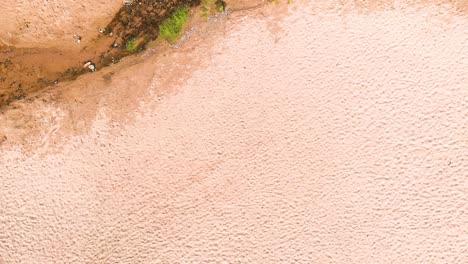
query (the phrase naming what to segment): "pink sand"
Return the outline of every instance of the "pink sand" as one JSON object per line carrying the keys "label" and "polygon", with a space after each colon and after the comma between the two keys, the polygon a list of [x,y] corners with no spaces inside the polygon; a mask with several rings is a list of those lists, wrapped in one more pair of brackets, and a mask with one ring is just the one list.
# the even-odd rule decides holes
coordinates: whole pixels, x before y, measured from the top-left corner
{"label": "pink sand", "polygon": [[[11,263],[467,263],[467,188],[468,154],[467,127],[468,19],[440,7],[406,8],[375,12],[318,10],[309,4],[305,6],[292,5],[290,13],[278,22],[259,15],[262,10],[233,16],[225,33],[207,55],[209,63],[197,70],[173,92],[146,101],[132,114],[136,119],[126,124],[110,122],[104,105],[90,132],[63,140],[62,149],[53,153],[28,156],[6,146],[0,156],[0,262]],[[151,85],[121,88],[144,89],[155,95],[162,89],[159,75],[155,74]],[[156,72],[156,68],[137,68],[129,70],[134,75]],[[47,148],[49,140],[45,137],[42,148]]]}

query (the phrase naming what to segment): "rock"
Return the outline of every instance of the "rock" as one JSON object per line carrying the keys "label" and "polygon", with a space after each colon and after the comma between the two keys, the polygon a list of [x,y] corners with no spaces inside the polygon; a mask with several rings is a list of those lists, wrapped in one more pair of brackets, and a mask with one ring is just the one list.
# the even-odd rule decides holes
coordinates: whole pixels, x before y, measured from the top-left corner
{"label": "rock", "polygon": [[78,44],[80,43],[82,38],[80,37],[82,36],[74,35],[75,42]]}
{"label": "rock", "polygon": [[86,67],[90,69],[92,72],[96,71],[96,67],[94,63],[91,61],[86,62],[83,67],[83,68],[87,68]]}

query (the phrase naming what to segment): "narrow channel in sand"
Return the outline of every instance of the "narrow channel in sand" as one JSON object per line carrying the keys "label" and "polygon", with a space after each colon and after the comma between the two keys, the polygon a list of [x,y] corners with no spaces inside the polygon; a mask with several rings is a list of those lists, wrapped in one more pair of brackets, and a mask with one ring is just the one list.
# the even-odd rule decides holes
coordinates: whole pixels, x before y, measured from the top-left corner
{"label": "narrow channel in sand", "polygon": [[164,51],[152,46],[140,56],[129,58],[122,65],[84,76],[60,89],[47,91],[31,101],[16,103],[0,116],[0,132],[8,138],[0,148],[0,263],[466,263],[468,140],[467,136],[468,122],[468,18],[450,5],[396,5],[391,8],[369,9],[353,5],[293,1],[291,5],[281,4],[216,17],[205,25],[190,27],[177,48]]}

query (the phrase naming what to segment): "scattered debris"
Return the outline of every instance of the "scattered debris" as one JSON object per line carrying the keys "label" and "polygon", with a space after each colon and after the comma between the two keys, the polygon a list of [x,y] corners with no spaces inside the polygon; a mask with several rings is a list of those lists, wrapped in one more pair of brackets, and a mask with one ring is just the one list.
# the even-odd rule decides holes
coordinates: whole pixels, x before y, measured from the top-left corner
{"label": "scattered debris", "polygon": [[73,38],[75,39],[75,43],[79,44],[80,43],[82,38],[80,37],[82,36],[76,35],[75,34]]}
{"label": "scattered debris", "polygon": [[92,72],[96,71],[96,67],[94,63],[91,61],[86,62],[83,67],[83,68],[87,68],[86,67],[90,69]]}
{"label": "scattered debris", "polygon": [[[70,81],[87,72],[96,72],[98,64],[100,68],[117,63],[124,57],[132,53],[142,51],[147,43],[151,42],[159,36],[161,23],[172,16],[179,7],[191,7],[199,5],[202,0],[164,0],[159,1],[151,0],[122,0],[123,4],[112,20],[107,26],[99,25],[94,29],[99,37],[95,39],[91,36],[80,36],[84,32],[76,31],[71,34],[75,45],[80,45],[82,54],[76,60],[64,62],[65,72],[51,72],[38,66],[25,70],[17,67],[30,67],[21,62],[12,61],[3,55],[4,51],[9,52],[14,49],[10,47],[2,47],[0,63],[0,108],[14,101],[24,98],[29,92],[36,91],[47,86],[56,85],[63,81]],[[62,52],[58,55],[51,51],[51,59],[43,63],[46,65],[63,56]],[[14,76],[12,72],[24,72],[21,76]],[[86,61],[81,60],[81,56],[85,56]],[[76,61],[81,61],[81,64],[75,65]],[[36,80],[34,76],[43,76]],[[213,3],[217,0],[208,0]],[[81,44],[85,37],[86,41]],[[90,44],[84,46],[85,42]]]}

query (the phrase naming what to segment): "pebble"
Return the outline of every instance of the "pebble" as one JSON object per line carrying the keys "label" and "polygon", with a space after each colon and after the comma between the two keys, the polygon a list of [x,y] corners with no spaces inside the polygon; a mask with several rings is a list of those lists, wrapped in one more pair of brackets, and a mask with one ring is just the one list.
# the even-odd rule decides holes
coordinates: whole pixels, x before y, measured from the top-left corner
{"label": "pebble", "polygon": [[86,67],[90,69],[92,72],[96,71],[96,67],[94,63],[91,61],[86,62],[83,67],[83,68],[87,68]]}
{"label": "pebble", "polygon": [[74,36],[75,41],[78,45],[81,41],[81,36],[75,35]]}
{"label": "pebble", "polygon": [[87,67],[93,72],[96,71],[96,67],[95,64],[92,64]]}

